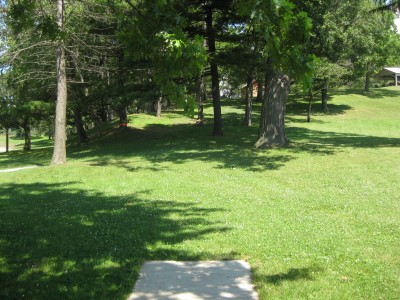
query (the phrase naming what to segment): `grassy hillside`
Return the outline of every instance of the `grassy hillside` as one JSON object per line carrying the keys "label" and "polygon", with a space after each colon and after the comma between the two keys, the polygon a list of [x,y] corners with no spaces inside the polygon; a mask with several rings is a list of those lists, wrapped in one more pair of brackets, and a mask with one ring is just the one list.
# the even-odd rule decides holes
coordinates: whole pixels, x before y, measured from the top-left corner
{"label": "grassy hillside", "polygon": [[[252,148],[257,136],[257,127],[243,128],[243,106],[231,101],[224,101],[224,137],[211,137],[211,120],[204,126],[193,126],[194,121],[177,112],[165,114],[161,119],[145,115],[132,115],[129,129],[122,131],[110,127],[92,135],[92,139],[87,145],[71,146],[68,151],[69,161],[65,166],[50,168],[51,148],[37,149],[28,154],[18,151],[0,155],[0,169],[35,164],[43,167],[11,173],[0,173],[0,299],[125,299],[131,291],[141,265],[146,260],[245,259],[252,265],[253,280],[262,299],[396,299],[400,293],[400,89],[386,88],[364,94],[348,91],[337,93],[330,101],[330,112],[325,115],[316,108],[311,123],[306,123],[306,103],[291,102],[288,106],[287,133],[291,143],[289,148],[257,151]],[[212,110],[207,108],[207,117],[211,118]]]}

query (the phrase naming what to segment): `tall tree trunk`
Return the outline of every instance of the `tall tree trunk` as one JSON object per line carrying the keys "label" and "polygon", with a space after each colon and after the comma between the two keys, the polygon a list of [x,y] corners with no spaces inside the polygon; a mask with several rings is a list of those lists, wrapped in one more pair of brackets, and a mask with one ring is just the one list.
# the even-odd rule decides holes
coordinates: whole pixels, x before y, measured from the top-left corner
{"label": "tall tree trunk", "polygon": [[31,128],[30,128],[28,120],[24,120],[23,124],[24,134],[24,146],[23,150],[27,151],[31,150]]}
{"label": "tall tree trunk", "polygon": [[105,121],[110,122],[111,122],[113,118],[113,112],[110,105],[107,105],[107,120]]}
{"label": "tall tree trunk", "polygon": [[214,113],[213,136],[223,136],[222,125],[222,118],[220,97],[219,82],[219,76],[217,63],[215,61],[216,46],[215,43],[215,33],[213,25],[213,12],[211,6],[207,6],[205,9],[206,17],[206,29],[209,55],[210,59],[211,79],[212,88],[213,108]]}
{"label": "tall tree trunk", "polygon": [[[57,98],[55,122],[54,149],[51,164],[56,165],[66,163],[67,160],[66,155],[66,119],[67,97],[67,90],[66,69],[64,45],[62,38],[61,37],[56,48],[57,68]],[[64,0],[57,0],[57,24],[61,32],[63,32],[64,26]]]}
{"label": "tall tree trunk", "polygon": [[313,92],[311,88],[309,89],[309,93],[308,97],[309,95],[308,111],[307,118],[307,122],[311,122],[311,112],[312,108],[313,96]]}
{"label": "tall tree trunk", "polygon": [[198,115],[196,124],[201,125],[205,124],[204,123],[204,101],[206,100],[206,96],[205,81],[204,76],[201,76],[198,82],[198,91],[196,96],[197,100],[198,108]]}
{"label": "tall tree trunk", "polygon": [[6,131],[6,151],[8,154],[9,150],[9,129],[7,126]]}
{"label": "tall tree trunk", "polygon": [[[119,51],[117,59],[118,59],[118,81],[119,93],[125,96],[125,80],[124,59],[125,61],[124,53],[123,51]],[[127,107],[123,100],[119,105],[118,112],[120,122],[119,125],[119,129],[122,129],[127,128],[128,121],[127,114]]]}
{"label": "tall tree trunk", "polygon": [[162,105],[163,98],[162,94],[161,94],[156,101],[156,117],[161,117]]}
{"label": "tall tree trunk", "polygon": [[127,112],[125,107],[121,107],[118,109],[119,121],[119,128],[122,129],[127,127],[128,120],[127,116]]}
{"label": "tall tree trunk", "polygon": [[88,137],[85,129],[83,123],[81,110],[77,105],[74,109],[74,123],[77,130],[78,135],[80,144],[81,143],[84,143],[88,141]]}
{"label": "tall tree trunk", "polygon": [[246,100],[245,117],[245,126],[252,126],[252,105],[253,85],[253,80],[252,71],[250,71],[247,76],[246,89],[246,97],[245,102]]}
{"label": "tall tree trunk", "polygon": [[257,85],[258,85],[257,94],[256,102],[257,102],[261,103],[263,99],[263,84],[264,84],[263,80],[258,80]]}
{"label": "tall tree trunk", "polygon": [[[79,143],[83,143],[87,142],[88,138],[86,131],[84,127],[82,116],[81,101],[89,95],[88,88],[84,86],[84,79],[81,73],[78,68],[77,58],[79,57],[79,52],[80,51],[76,50],[72,60],[73,67],[74,73],[74,81],[80,81],[81,85],[75,87],[76,92],[73,100],[73,104],[74,124],[77,130],[78,135],[79,139]],[[100,101],[100,106],[102,103]]]}
{"label": "tall tree trunk", "polygon": [[108,121],[108,108],[106,104],[104,104],[104,101],[101,101],[100,103],[100,107],[98,111],[98,115],[101,121],[102,122],[104,123]]}
{"label": "tall tree trunk", "polygon": [[370,86],[370,76],[369,67],[369,63],[367,63],[366,66],[365,80],[365,84],[364,88],[365,92],[369,92]]}
{"label": "tall tree trunk", "polygon": [[323,112],[328,112],[328,108],[327,104],[328,100],[328,80],[329,79],[325,78],[322,83],[323,85],[321,91],[321,103]]}
{"label": "tall tree trunk", "polygon": [[290,85],[289,77],[282,73],[269,70],[266,74],[266,88],[263,101],[261,115],[258,139],[254,146],[257,148],[266,148],[286,146],[288,142],[285,131],[285,117],[286,101]]}

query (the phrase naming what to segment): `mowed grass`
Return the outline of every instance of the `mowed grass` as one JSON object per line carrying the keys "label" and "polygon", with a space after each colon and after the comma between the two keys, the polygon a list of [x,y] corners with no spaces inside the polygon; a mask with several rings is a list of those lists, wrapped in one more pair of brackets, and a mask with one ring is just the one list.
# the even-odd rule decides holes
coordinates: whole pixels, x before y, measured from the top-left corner
{"label": "mowed grass", "polygon": [[10,135],[9,140],[9,151],[13,153],[11,155],[1,154],[6,152],[6,134],[0,134],[0,170],[13,167],[17,167],[26,166],[27,164],[44,165],[48,165],[51,158],[52,149],[53,141],[48,139],[47,137],[35,136],[31,136],[31,145],[33,150],[41,149],[42,151],[23,152],[24,142],[24,137],[12,135]]}
{"label": "mowed grass", "polygon": [[[288,104],[287,133],[291,143],[288,148],[257,151],[252,148],[257,136],[257,127],[243,128],[243,106],[237,102],[224,100],[224,137],[211,137],[211,120],[204,126],[193,126],[194,121],[177,112],[169,112],[159,119],[146,115],[132,115],[129,129],[122,131],[110,127],[87,144],[68,148],[69,163],[60,167],[46,166],[51,157],[51,149],[37,149],[28,154],[17,151],[0,155],[0,169],[39,162],[43,167],[11,173],[0,173],[0,299],[125,299],[132,289],[142,263],[147,260],[193,260],[244,259],[251,263],[254,283],[261,299],[399,299],[400,288],[400,88],[377,89],[368,94],[346,91],[338,92],[330,101],[330,113],[320,113],[317,102],[311,123],[305,123],[306,104],[292,102]],[[211,117],[212,110],[207,108],[207,118]]]}

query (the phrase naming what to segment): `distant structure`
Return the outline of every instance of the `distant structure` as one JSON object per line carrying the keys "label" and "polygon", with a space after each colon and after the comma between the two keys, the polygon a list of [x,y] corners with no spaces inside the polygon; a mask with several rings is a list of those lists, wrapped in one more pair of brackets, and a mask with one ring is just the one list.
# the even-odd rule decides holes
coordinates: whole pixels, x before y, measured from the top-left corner
{"label": "distant structure", "polygon": [[394,85],[397,86],[399,85],[400,81],[400,67],[385,67],[374,77],[378,77],[376,78],[387,81],[392,80],[394,80]]}
{"label": "distant structure", "polygon": [[[257,97],[258,89],[258,82],[255,80],[253,80],[252,83],[252,96],[253,98]],[[246,96],[247,90],[247,84],[243,84],[240,86],[241,96],[243,98],[247,97]]]}

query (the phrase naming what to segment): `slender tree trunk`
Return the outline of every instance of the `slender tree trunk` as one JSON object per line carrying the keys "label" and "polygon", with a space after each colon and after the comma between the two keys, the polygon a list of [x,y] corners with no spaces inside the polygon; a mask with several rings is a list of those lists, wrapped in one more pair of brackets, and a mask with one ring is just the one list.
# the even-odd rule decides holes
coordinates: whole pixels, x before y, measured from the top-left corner
{"label": "slender tree trunk", "polygon": [[245,117],[245,126],[252,126],[252,105],[253,85],[253,80],[252,71],[250,71],[247,76],[246,91],[246,97],[245,102],[246,100]]}
{"label": "slender tree trunk", "polygon": [[[118,59],[118,81],[119,93],[124,96],[125,92],[125,78],[124,61],[125,59],[123,51],[119,51],[117,59]],[[122,129],[127,128],[128,121],[127,114],[127,107],[125,103],[120,103],[118,110],[119,119],[120,121],[119,125],[119,129]]]}
{"label": "slender tree trunk", "polygon": [[[82,117],[81,101],[89,95],[88,89],[84,87],[84,79],[78,68],[77,58],[79,57],[79,52],[80,51],[76,50],[72,60],[74,71],[74,81],[80,81],[81,85],[75,87],[76,92],[74,98],[73,104],[74,124],[77,130],[78,135],[79,139],[79,143],[83,143],[87,142],[88,138],[84,125]],[[100,107],[102,107],[102,102],[100,102]]]}
{"label": "slender tree trunk", "polygon": [[199,125],[203,125],[204,123],[204,102],[206,98],[205,81],[204,76],[201,76],[198,82],[198,91],[196,97],[197,97],[198,109],[198,115],[196,124]]}
{"label": "slender tree trunk", "polygon": [[328,79],[325,78],[323,82],[323,85],[321,91],[321,98],[322,104],[321,102],[323,112],[328,112],[328,108],[327,104],[328,100],[328,92],[327,94],[328,88]]}
{"label": "slender tree trunk", "polygon": [[258,80],[257,84],[258,86],[256,102],[257,102],[261,103],[263,99],[263,84],[264,84],[263,80]]}
{"label": "slender tree trunk", "polygon": [[31,150],[31,129],[29,125],[28,120],[24,120],[23,124],[24,134],[24,146],[23,150],[27,151]]}
{"label": "slender tree trunk", "polygon": [[290,85],[290,81],[287,75],[280,72],[276,72],[269,70],[266,74],[266,88],[263,101],[261,115],[258,139],[254,146],[257,148],[266,148],[286,146],[288,143],[285,131],[285,117],[286,101]]}
{"label": "slender tree trunk", "polygon": [[[56,52],[57,62],[57,99],[56,110],[55,125],[54,148],[51,164],[55,165],[62,164],[66,163],[67,160],[66,155],[66,118],[67,96],[66,66],[65,59],[64,43],[61,37],[57,46]],[[59,28],[61,32],[63,32],[64,22],[64,0],[57,0],[57,23]]]}
{"label": "slender tree trunk", "polygon": [[205,10],[206,14],[206,29],[209,55],[210,59],[211,79],[212,90],[213,106],[214,115],[213,134],[215,136],[223,136],[222,125],[222,118],[220,97],[219,82],[219,76],[217,63],[215,61],[216,46],[215,43],[215,32],[213,26],[213,14],[211,6],[207,6]]}
{"label": "slender tree trunk", "polygon": [[156,117],[161,117],[162,105],[163,98],[162,94],[161,94],[156,101]]}
{"label": "slender tree trunk", "polygon": [[369,67],[369,63],[367,63],[366,66],[365,82],[365,84],[364,88],[365,92],[369,92],[370,86],[370,76]]}
{"label": "slender tree trunk", "polygon": [[113,118],[113,112],[110,105],[107,105],[107,120],[105,121],[111,122]]}
{"label": "slender tree trunk", "polygon": [[311,88],[309,90],[309,100],[308,107],[307,122],[311,122],[311,114],[312,108],[313,96],[313,92]]}
{"label": "slender tree trunk", "polygon": [[84,143],[88,141],[89,138],[88,137],[85,129],[83,123],[81,110],[79,107],[75,107],[74,110],[74,119],[75,127],[76,127],[80,143]]}
{"label": "slender tree trunk", "polygon": [[9,150],[9,129],[7,126],[6,131],[6,151],[8,154]]}

